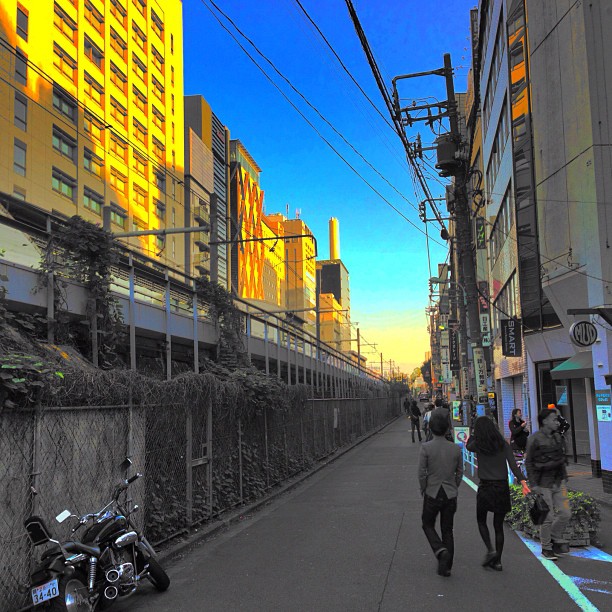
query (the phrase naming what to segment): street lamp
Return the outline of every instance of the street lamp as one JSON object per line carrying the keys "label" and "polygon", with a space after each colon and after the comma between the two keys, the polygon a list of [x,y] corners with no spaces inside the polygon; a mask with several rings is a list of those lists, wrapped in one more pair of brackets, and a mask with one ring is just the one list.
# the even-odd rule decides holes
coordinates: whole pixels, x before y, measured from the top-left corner
{"label": "street lamp", "polygon": [[464,286],[460,283],[456,281],[447,280],[436,277],[431,277],[429,280],[430,284],[447,284],[456,285],[460,287],[462,291],[464,300],[464,306],[467,306],[467,294]]}

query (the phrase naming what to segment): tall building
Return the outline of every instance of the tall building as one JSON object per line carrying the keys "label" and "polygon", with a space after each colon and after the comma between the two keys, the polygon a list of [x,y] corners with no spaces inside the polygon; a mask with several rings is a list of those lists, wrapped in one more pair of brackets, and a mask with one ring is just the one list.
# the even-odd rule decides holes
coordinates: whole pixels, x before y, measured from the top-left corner
{"label": "tall building", "polygon": [[[554,401],[573,426],[566,438],[569,453],[590,462],[594,476],[602,475],[604,491],[612,491],[612,422],[607,420],[611,381],[612,337],[606,318],[612,322],[612,259],[609,254],[612,219],[608,212],[612,182],[609,153],[612,142],[612,102],[606,93],[612,70],[606,62],[612,43],[607,33],[612,25],[612,15],[605,0],[564,5],[550,0],[481,0],[479,4],[479,53],[484,165],[492,226],[489,237],[492,266],[490,284],[498,318],[506,318],[502,312],[522,319],[523,357],[507,357],[508,368],[525,369],[522,396],[515,391],[513,398],[502,390],[502,401],[530,409],[533,426],[539,409]],[[572,323],[590,318],[598,333],[593,347],[574,346],[568,337]],[[496,376],[504,385],[503,356],[495,349]],[[578,316],[567,314],[570,309],[583,312]]]}
{"label": "tall building", "polygon": [[260,186],[260,176],[261,170],[244,145],[238,140],[230,140],[230,170],[231,174],[230,187],[230,237],[233,241],[232,248],[231,284],[234,291],[240,298],[260,300],[264,300],[263,267],[265,257],[263,235],[262,222],[264,193]]}
{"label": "tall building", "polygon": [[[347,352],[351,352],[350,303],[349,272],[340,257],[340,249],[339,226],[337,218],[330,218],[329,223],[329,237],[330,259],[316,261],[317,291],[322,295],[331,294],[336,302],[340,307],[341,317],[333,314],[331,318],[339,329],[332,335],[340,337],[340,342],[337,346],[338,349]],[[333,305],[331,309],[335,311]]]}
{"label": "tall building", "polygon": [[186,248],[186,260],[195,275],[204,274],[228,289],[228,202],[229,132],[214,114],[205,99],[200,95],[185,96],[185,218],[184,223],[186,227],[200,227],[201,231],[187,235],[185,240]]}
{"label": "tall building", "polygon": [[[25,204],[11,207],[11,214],[26,214],[28,204],[63,217],[78,215],[115,233],[180,226],[184,219],[182,182],[184,165],[183,108],[182,2],[178,0],[3,0],[0,9],[0,149],[6,153],[0,157],[0,191]],[[183,235],[151,236],[123,239],[134,249],[175,269],[185,270]]]}

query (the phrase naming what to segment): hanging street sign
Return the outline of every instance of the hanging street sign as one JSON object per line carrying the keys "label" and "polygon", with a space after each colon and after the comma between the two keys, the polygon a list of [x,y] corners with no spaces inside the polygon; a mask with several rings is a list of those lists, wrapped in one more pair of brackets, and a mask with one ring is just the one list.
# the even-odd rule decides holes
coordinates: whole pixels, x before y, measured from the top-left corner
{"label": "hanging street sign", "polygon": [[572,324],[569,330],[570,339],[572,343],[580,347],[587,347],[592,345],[596,342],[598,335],[597,329],[595,325],[588,321],[579,321]]}
{"label": "hanging street sign", "polygon": [[521,320],[516,319],[502,319],[500,322],[501,326],[502,354],[509,357],[518,357],[522,356]]}

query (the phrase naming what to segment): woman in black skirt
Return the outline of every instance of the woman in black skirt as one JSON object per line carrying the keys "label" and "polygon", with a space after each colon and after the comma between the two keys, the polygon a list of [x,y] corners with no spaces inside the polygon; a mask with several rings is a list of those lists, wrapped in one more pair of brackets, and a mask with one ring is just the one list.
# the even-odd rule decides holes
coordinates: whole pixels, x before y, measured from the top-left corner
{"label": "woman in black skirt", "polygon": [[[482,563],[483,567],[490,567],[498,571],[502,571],[501,557],[504,543],[503,523],[506,514],[510,511],[511,507],[507,468],[509,466],[516,478],[523,485],[523,495],[527,494],[529,490],[524,476],[517,467],[512,450],[499,431],[495,423],[490,418],[482,416],[476,419],[473,432],[466,445],[466,449],[477,454],[479,483],[477,498],[477,521],[480,534],[487,548],[487,553]],[[492,512],[495,535],[495,548],[493,548],[487,524],[488,512]]]}

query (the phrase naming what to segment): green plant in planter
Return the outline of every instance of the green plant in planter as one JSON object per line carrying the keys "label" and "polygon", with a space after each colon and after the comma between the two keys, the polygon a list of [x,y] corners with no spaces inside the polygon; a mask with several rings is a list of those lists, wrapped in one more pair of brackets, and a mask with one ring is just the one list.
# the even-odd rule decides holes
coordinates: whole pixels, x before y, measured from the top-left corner
{"label": "green plant in planter", "polygon": [[[597,501],[592,497],[584,493],[570,490],[568,494],[572,515],[566,533],[566,538],[572,542],[588,543],[598,530],[600,519],[600,511]],[[517,485],[510,485],[510,490],[512,505],[512,509],[506,516],[506,520],[513,529],[525,532],[539,539],[539,527],[533,525],[529,513],[530,503],[529,498],[522,495],[521,487]]]}

